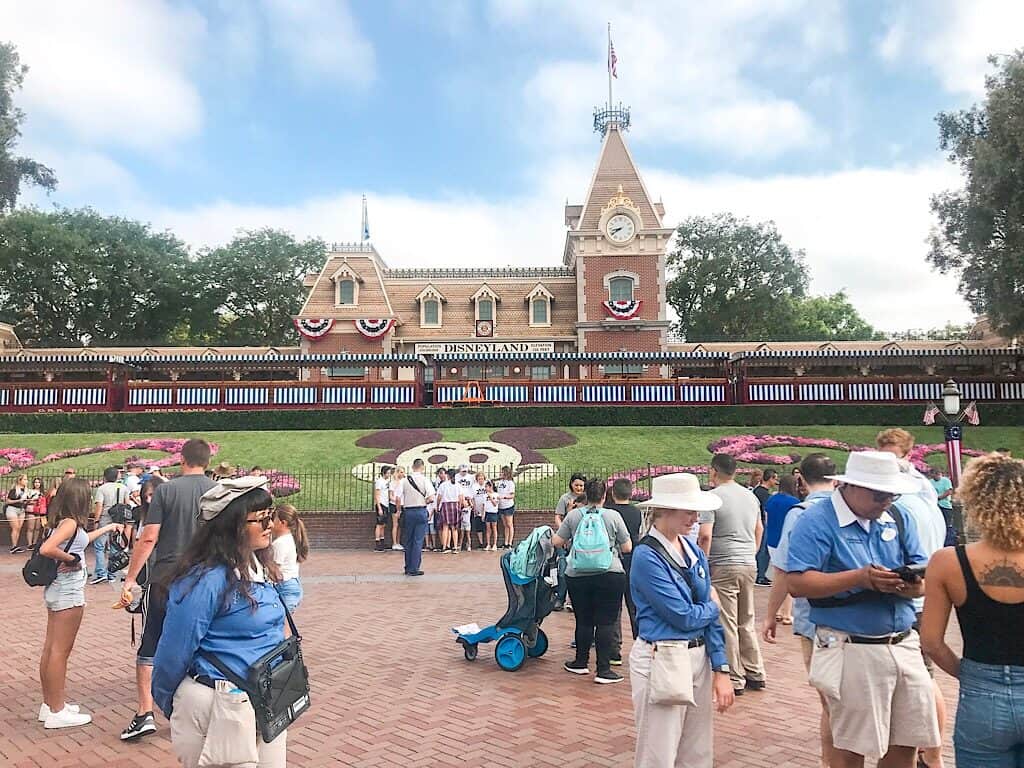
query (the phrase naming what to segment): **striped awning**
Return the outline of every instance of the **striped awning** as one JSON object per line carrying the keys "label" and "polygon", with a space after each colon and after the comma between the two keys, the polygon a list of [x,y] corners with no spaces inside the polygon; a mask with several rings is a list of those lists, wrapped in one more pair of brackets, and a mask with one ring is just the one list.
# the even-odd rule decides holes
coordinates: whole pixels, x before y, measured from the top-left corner
{"label": "striped awning", "polygon": [[48,355],[23,354],[19,355],[0,355],[0,370],[9,372],[24,371],[53,370],[72,370],[87,371],[104,370],[112,365],[120,365],[124,363],[124,358],[119,356],[105,355]]}
{"label": "striped awning", "polygon": [[293,355],[247,355],[171,355],[131,356],[124,358],[127,364],[137,367],[163,368],[253,368],[274,369],[331,366],[409,366],[416,365],[419,359],[414,354],[315,354]]}
{"label": "striped awning", "polygon": [[528,362],[532,361],[566,363],[648,363],[653,364],[681,362],[705,364],[729,359],[729,354],[725,352],[608,352],[582,353],[571,352],[555,353],[533,352],[517,353],[513,352],[441,354],[434,356],[434,361],[442,363],[467,362],[500,362],[505,361]]}
{"label": "striped awning", "polygon": [[905,348],[892,347],[879,349],[831,349],[801,350],[773,350],[769,349],[739,352],[732,355],[733,360],[755,361],[778,359],[801,359],[814,358],[845,359],[919,357],[940,358],[975,357],[1016,357],[1024,355],[1024,350],[1018,347],[968,348]]}

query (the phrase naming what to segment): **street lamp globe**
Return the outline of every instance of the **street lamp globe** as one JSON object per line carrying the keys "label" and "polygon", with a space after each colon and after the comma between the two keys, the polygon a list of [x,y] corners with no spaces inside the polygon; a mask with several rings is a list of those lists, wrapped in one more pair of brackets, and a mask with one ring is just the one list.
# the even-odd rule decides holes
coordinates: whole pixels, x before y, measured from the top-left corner
{"label": "street lamp globe", "polygon": [[961,406],[961,392],[958,385],[953,379],[949,379],[944,383],[942,391],[943,410],[946,416],[955,417],[959,415]]}

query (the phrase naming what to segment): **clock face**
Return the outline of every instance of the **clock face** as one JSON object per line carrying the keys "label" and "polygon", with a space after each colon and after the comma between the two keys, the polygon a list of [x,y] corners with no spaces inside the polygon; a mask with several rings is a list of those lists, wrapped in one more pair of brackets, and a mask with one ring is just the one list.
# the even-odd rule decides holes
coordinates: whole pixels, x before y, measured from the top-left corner
{"label": "clock face", "polygon": [[480,337],[490,337],[493,332],[493,325],[490,321],[482,320],[477,322],[476,331],[476,335]]}
{"label": "clock face", "polygon": [[632,218],[624,214],[617,214],[608,221],[606,226],[607,236],[614,242],[622,243],[630,240],[635,235],[635,225]]}

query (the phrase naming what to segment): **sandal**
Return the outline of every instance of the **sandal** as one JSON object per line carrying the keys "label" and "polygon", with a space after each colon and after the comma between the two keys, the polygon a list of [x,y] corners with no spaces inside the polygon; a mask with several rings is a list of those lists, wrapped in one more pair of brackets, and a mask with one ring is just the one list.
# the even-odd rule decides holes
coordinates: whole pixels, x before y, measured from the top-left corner
{"label": "sandal", "polygon": [[782,614],[776,614],[775,617],[776,622],[783,622],[784,618]]}
{"label": "sandal", "polygon": [[781,619],[781,623],[788,626],[793,624],[793,619],[790,615],[790,617],[785,617]]}

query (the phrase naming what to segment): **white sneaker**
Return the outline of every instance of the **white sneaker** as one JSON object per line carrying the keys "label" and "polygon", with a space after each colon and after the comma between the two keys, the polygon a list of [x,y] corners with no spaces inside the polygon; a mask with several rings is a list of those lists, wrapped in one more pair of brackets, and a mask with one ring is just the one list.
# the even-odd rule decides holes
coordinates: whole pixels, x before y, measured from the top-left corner
{"label": "white sneaker", "polygon": [[[51,711],[44,701],[40,706],[38,718],[38,722],[45,722],[47,718],[51,713]],[[77,704],[65,703],[65,709],[73,713],[79,713],[81,707]]]}
{"label": "white sneaker", "polygon": [[80,712],[72,712],[66,705],[65,708],[59,712],[55,713],[51,712],[47,717],[44,724],[45,729],[58,729],[86,725],[92,721],[91,715]]}
{"label": "white sneaker", "polygon": [[393,544],[391,548],[394,551],[404,551],[404,547],[402,545],[398,544]]}

